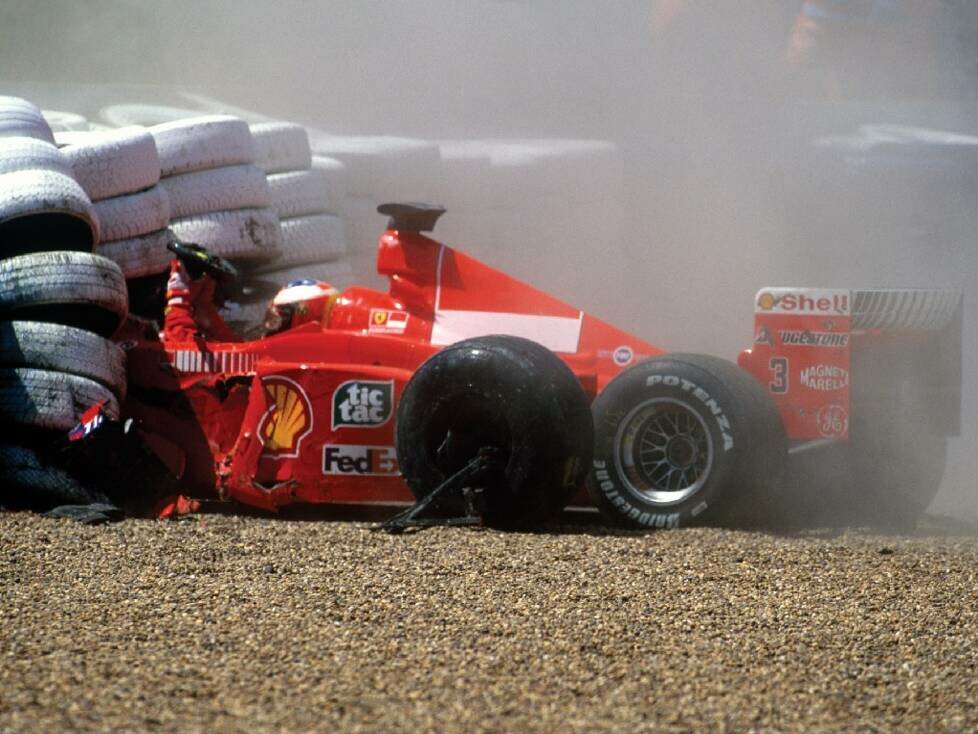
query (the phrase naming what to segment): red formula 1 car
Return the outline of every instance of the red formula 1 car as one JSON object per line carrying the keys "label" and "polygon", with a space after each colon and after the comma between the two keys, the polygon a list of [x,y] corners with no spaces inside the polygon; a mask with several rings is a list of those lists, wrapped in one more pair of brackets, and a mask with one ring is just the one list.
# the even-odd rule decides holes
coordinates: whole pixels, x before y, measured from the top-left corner
{"label": "red formula 1 car", "polygon": [[246,343],[138,339],[126,341],[130,387],[123,412],[189,495],[221,497],[271,511],[293,503],[403,504],[437,496],[432,508],[444,515],[476,516],[489,525],[518,526],[541,522],[570,502],[593,503],[611,520],[631,527],[667,527],[765,517],[792,497],[811,498],[785,470],[788,457],[811,457],[810,466],[836,466],[830,491],[821,491],[808,509],[857,500],[881,516],[912,517],[926,506],[941,480],[945,436],[956,431],[960,401],[960,296],[944,291],[866,291],[766,288],[757,295],[754,345],[739,356],[739,365],[704,355],[671,354],[425,236],[443,209],[394,203],[378,208],[391,219],[379,242],[377,269],[391,281],[388,293],[351,286],[313,320]]}

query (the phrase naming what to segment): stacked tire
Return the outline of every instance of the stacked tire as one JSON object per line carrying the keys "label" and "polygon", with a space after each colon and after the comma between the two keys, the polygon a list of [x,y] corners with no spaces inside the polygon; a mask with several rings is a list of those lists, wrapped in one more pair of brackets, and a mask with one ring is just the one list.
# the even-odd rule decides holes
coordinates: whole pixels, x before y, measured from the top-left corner
{"label": "stacked tire", "polygon": [[[354,281],[352,266],[345,259],[348,253],[348,234],[345,220],[340,214],[345,195],[345,167],[337,161],[320,157],[314,164],[306,128],[286,121],[252,124],[250,129],[255,146],[255,162],[267,178],[271,207],[279,218],[282,235],[281,254],[273,261],[250,268],[247,276],[281,287],[298,278],[320,279],[342,289]],[[231,304],[224,312],[227,321],[244,334],[252,333],[260,325],[268,303],[267,293],[262,289],[255,289],[257,296],[254,300]]]}
{"label": "stacked tire", "polygon": [[385,228],[385,219],[377,213],[377,205],[389,202],[418,202],[441,203],[439,179],[440,159],[438,144],[431,141],[396,136],[338,136],[316,131],[312,133],[313,167],[322,166],[324,160],[339,161],[345,168],[346,192],[342,207],[347,222],[350,239],[350,262],[359,282],[383,289],[387,288],[387,281],[376,273],[377,240]]}
{"label": "stacked tire", "polygon": [[[618,148],[606,141],[553,139],[443,140],[440,146],[442,201],[451,214],[439,223],[439,232],[446,242],[456,242],[466,250],[555,293],[588,293],[594,309],[602,297],[613,300],[613,289],[594,289],[594,282],[600,280],[594,266],[596,262],[618,267],[622,261],[624,161]],[[553,261],[569,264],[547,282]],[[577,264],[567,258],[581,258]]]}
{"label": "stacked tire", "polygon": [[170,226],[177,238],[206,247],[211,253],[222,256],[239,265],[251,266],[272,261],[278,256],[282,241],[278,218],[272,209],[269,189],[263,171],[254,165],[255,155],[254,144],[246,122],[236,117],[216,115],[182,119],[149,127],[149,131],[155,141],[160,163],[161,185],[168,195],[171,219]]}
{"label": "stacked tire", "polygon": [[168,193],[160,184],[160,163],[154,138],[144,129],[137,126],[102,132],[69,132],[56,135],[62,151],[71,164],[73,174],[94,203],[101,227],[101,235],[96,251],[117,263],[128,280],[156,275],[167,270],[170,255],[165,245],[174,237],[168,227],[171,213]]}
{"label": "stacked tire", "polygon": [[123,274],[115,263],[92,252],[100,237],[99,218],[89,197],[73,176],[70,162],[55,145],[51,129],[35,106],[18,98],[0,97],[0,505],[40,509],[67,502],[92,501],[91,493],[63,469],[51,465],[52,450],[89,407],[101,401],[106,417],[117,419],[126,388],[124,354],[109,338],[127,316],[127,296]]}

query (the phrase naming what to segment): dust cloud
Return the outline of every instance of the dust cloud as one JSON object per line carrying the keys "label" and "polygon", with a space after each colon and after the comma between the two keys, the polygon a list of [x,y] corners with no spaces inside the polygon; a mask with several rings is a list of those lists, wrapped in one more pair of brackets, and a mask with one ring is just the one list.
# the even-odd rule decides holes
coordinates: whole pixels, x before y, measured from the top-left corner
{"label": "dust cloud", "polygon": [[978,136],[978,8],[964,0],[852,0],[848,3],[808,3],[811,18],[826,6],[850,6],[854,14],[841,26],[804,27],[803,1],[605,0],[578,3],[555,0],[280,1],[102,0],[6,0],[0,7],[0,78],[19,83],[154,85],[196,91],[254,110],[338,133],[407,135],[433,139],[477,137],[569,137],[611,140],[623,151],[622,231],[602,241],[569,242],[560,261],[518,263],[528,243],[498,242],[499,256],[526,278],[664,347],[733,356],[751,340],[752,295],[763,285],[956,287],[965,290],[965,393],[963,437],[953,442],[947,476],[933,509],[978,517],[974,476],[978,451],[978,341],[976,335],[978,140],[954,142],[932,131]]}

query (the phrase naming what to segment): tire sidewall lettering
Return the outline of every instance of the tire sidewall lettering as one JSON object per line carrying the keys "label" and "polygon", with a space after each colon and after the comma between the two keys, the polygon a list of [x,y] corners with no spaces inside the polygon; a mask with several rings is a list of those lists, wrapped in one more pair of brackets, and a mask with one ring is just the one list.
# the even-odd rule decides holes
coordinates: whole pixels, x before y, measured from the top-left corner
{"label": "tire sidewall lettering", "polygon": [[645,387],[650,388],[661,384],[668,387],[681,390],[684,394],[691,395],[706,408],[706,418],[712,417],[721,436],[723,451],[728,452],[733,449],[735,445],[730,422],[725,411],[718,401],[706,390],[691,380],[674,375],[664,374],[652,374],[645,379]]}

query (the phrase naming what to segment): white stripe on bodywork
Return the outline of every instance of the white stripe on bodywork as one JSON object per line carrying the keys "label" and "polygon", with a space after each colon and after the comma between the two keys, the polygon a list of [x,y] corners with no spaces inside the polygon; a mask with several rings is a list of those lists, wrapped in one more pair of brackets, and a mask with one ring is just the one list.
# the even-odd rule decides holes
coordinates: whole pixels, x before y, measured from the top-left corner
{"label": "white stripe on bodywork", "polygon": [[431,340],[432,344],[440,346],[452,344],[464,339],[495,334],[504,334],[530,339],[556,352],[575,353],[578,348],[583,320],[583,312],[575,318],[507,313],[455,310],[436,310]]}

